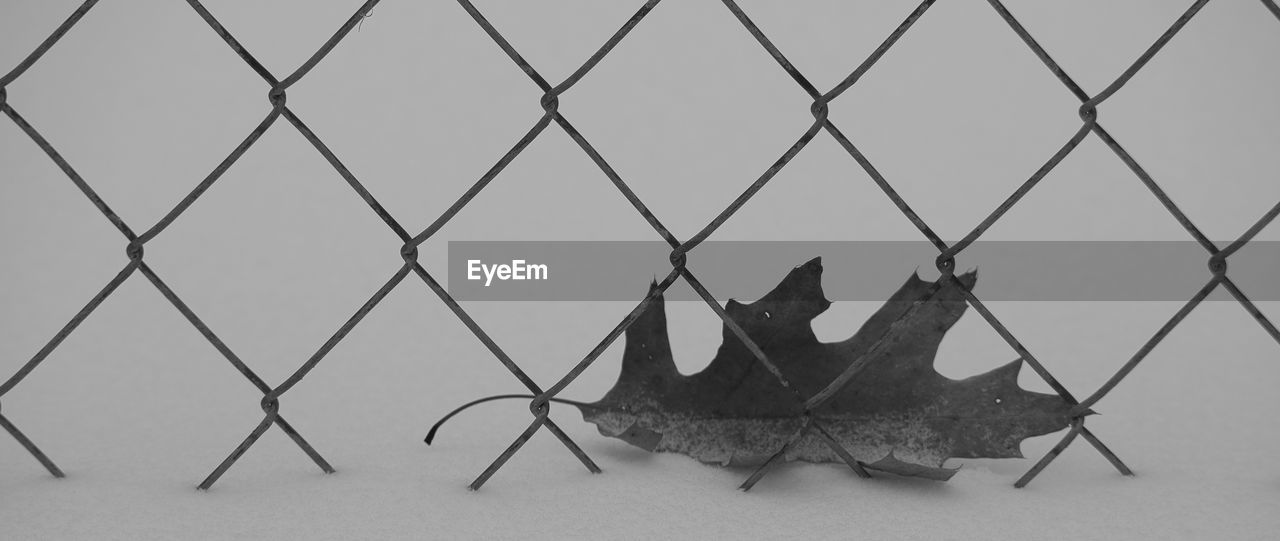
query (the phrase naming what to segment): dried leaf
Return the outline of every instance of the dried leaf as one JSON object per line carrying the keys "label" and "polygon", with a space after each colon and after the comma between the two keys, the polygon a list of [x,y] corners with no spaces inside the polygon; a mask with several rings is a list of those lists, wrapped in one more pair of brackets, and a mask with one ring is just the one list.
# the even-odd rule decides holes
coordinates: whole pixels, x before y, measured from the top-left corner
{"label": "dried leaf", "polygon": [[[932,367],[942,337],[967,309],[960,290],[948,281],[926,282],[914,274],[849,340],[831,343],[818,342],[810,322],[830,306],[821,289],[822,260],[817,258],[793,270],[773,291],[748,306],[730,299],[724,309],[790,381],[801,397],[810,397],[827,386],[853,362],[871,351],[865,367],[841,390],[812,412],[818,424],[867,468],[946,481],[957,470],[942,467],[949,457],[1021,457],[1020,442],[1028,437],[1050,433],[1068,427],[1072,405],[1059,396],[1025,391],[1016,383],[1021,359],[964,380],[947,379]],[[803,427],[802,403],[760,363],[726,325],[716,357],[704,371],[686,377],[677,371],[670,348],[663,300],[660,295],[628,330],[619,381],[600,401],[580,407],[586,420],[597,425],[600,432],[650,451],[681,453],[707,463],[726,465],[756,465],[768,459]],[[786,453],[784,459],[817,462],[843,462],[816,434],[809,433]],[[973,287],[976,273],[958,276],[966,286]],[[870,351],[882,334],[884,343]]]}

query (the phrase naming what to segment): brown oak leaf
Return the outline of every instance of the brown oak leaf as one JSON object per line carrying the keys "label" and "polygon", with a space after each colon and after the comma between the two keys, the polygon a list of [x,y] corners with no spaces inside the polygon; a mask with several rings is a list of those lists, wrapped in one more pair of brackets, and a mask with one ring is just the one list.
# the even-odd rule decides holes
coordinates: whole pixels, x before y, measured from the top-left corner
{"label": "brown oak leaf", "polygon": [[[948,458],[1019,458],[1021,440],[1068,427],[1072,405],[1058,395],[1029,392],[1016,383],[1022,359],[959,381],[938,374],[933,365],[941,339],[968,308],[959,289],[948,280],[928,283],[914,274],[849,340],[821,343],[812,332],[811,321],[830,306],[821,289],[822,259],[816,258],[792,270],[775,289],[751,305],[729,300],[724,309],[805,399],[821,391],[856,360],[869,353],[864,366],[844,387],[811,412],[815,421],[866,468],[945,481],[957,471],[942,466]],[[677,372],[668,338],[664,302],[660,294],[627,330],[621,372],[615,386],[597,403],[578,404],[584,417],[602,433],[650,451],[682,453],[703,462],[725,465],[755,465],[767,460],[804,426],[802,402],[767,370],[726,325],[716,358],[701,372],[686,376]],[[783,459],[816,462],[844,462],[817,435],[809,433],[788,450]],[[975,285],[976,272],[957,276],[968,287]]]}

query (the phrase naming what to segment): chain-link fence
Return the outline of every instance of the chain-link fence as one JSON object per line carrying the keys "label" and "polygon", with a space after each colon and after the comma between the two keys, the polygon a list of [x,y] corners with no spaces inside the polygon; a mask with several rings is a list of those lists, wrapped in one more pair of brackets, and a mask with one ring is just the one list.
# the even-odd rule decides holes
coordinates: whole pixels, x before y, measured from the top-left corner
{"label": "chain-link fence", "polygon": [[[559,110],[559,97],[582,79],[661,2],[649,0],[584,63],[557,85],[546,80],[504,37],[469,0],[458,1],[475,22],[541,90],[542,116],[498,161],[426,229],[411,235],[287,104],[287,90],[304,77],[367,17],[380,0],[367,0],[306,62],[282,79],[268,70],[197,0],[186,0],[210,28],[270,87],[268,98],[271,108],[264,119],[194,189],[156,223],[139,233],[121,219],[76,170],[9,102],[5,86],[19,78],[82,19],[99,1],[88,0],[16,67],[0,78],[0,110],[31,138],[125,238],[128,263],[11,377],[0,385],[0,398],[14,389],[129,277],[141,273],[225,359],[262,393],[263,419],[198,486],[208,490],[273,424],[281,429],[326,473],[334,469],[279,412],[280,399],[307,376],[362,320],[411,274],[420,278],[534,397],[529,406],[533,421],[470,485],[478,489],[539,430],[546,428],[593,473],[600,468],[550,417],[549,401],[581,375],[640,315],[654,299],[682,277],[765,367],[804,405],[804,428],[741,485],[750,489],[801,437],[814,436],[823,441],[860,476],[868,476],[862,465],[828,435],[821,422],[809,414],[852,380],[882,344],[877,342],[824,389],[811,397],[798,394],[768,357],[729,316],[686,265],[688,255],[731,217],[821,132],[826,132],[851,156],[939,253],[935,261],[944,281],[955,285],[979,314],[1057,394],[1075,406],[1069,430],[1055,446],[1014,484],[1024,487],[1080,436],[1123,474],[1131,470],[1085,426],[1085,414],[1117,386],[1180,322],[1218,287],[1224,288],[1280,344],[1280,331],[1228,276],[1228,260],[1280,214],[1280,201],[1235,240],[1222,248],[1207,238],[1149,174],[1099,122],[1098,106],[1122,89],[1209,1],[1196,0],[1144,53],[1107,86],[1091,95],[1079,86],[999,0],[988,0],[995,12],[1079,101],[1080,128],[1002,203],[957,243],[946,244],[895,190],[893,185],[828,117],[829,105],[858,82],[936,2],[925,0],[849,75],[825,92],[816,88],[733,0],[722,0],[732,15],[811,99],[812,124],[745,191],[694,235],[682,241],[663,224],[594,147]],[[300,367],[278,385],[269,385],[216,335],[144,260],[145,245],[165,231],[281,118],[298,130],[401,241],[403,264]],[[954,274],[956,256],[975,242],[1091,134],[1106,145],[1208,254],[1209,279],[1107,382],[1083,399],[1076,398]],[[548,387],[540,386],[507,354],[418,261],[418,249],[456,215],[552,124],[559,126],[599,168],[670,248],[671,272],[568,373]],[[0,412],[0,424],[54,476],[64,475],[52,459]],[[1280,21],[1280,8],[1274,0],[1261,0],[1262,6]]]}

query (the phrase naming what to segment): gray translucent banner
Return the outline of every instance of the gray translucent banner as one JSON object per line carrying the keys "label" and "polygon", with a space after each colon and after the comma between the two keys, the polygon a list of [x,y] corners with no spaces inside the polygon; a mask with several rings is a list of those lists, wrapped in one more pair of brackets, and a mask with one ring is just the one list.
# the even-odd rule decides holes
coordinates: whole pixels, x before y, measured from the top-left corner
{"label": "gray translucent banner", "polygon": [[[1194,241],[979,241],[964,250],[957,258],[957,271],[979,270],[975,294],[987,301],[1186,301],[1213,276],[1207,268],[1208,253]],[[669,259],[671,248],[663,242],[635,241],[449,241],[447,289],[459,301],[637,301],[645,296],[651,279],[662,280],[672,269]],[[731,297],[745,302],[767,293],[792,268],[820,256],[824,265],[823,286],[827,298],[834,301],[884,301],[917,269],[923,279],[936,279],[936,248],[924,241],[807,241],[801,242],[707,241],[688,254],[687,267],[721,303]],[[1228,276],[1254,301],[1280,301],[1280,241],[1253,241],[1230,257]],[[666,300],[699,300],[695,292],[681,278],[666,292]],[[1208,300],[1228,300],[1230,295],[1219,286]]]}

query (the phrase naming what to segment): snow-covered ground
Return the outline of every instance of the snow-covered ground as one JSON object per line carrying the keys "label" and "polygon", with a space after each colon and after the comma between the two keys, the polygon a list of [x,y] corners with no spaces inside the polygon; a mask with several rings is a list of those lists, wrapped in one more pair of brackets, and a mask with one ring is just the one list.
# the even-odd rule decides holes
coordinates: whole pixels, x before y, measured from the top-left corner
{"label": "snow-covered ground", "polygon": [[[1204,307],[1099,409],[1088,425],[1134,468],[1138,476],[1124,479],[1086,444],[1074,445],[1026,489],[1014,489],[1011,483],[1056,441],[1057,435],[1030,440],[1022,446],[1029,459],[956,461],[963,469],[947,484],[884,476],[866,481],[837,466],[791,465],[777,469],[747,494],[734,489],[749,473],[706,466],[677,455],[652,455],[599,435],[570,408],[556,407],[556,419],[605,470],[592,476],[548,434],[540,433],[477,493],[465,487],[525,426],[529,417],[522,403],[498,403],[477,408],[445,425],[432,448],[419,440],[434,418],[472,396],[518,388],[450,322],[439,333],[420,330],[432,321],[412,305],[428,299],[419,288],[408,288],[283,403],[282,411],[339,470],[323,475],[280,433],[273,429],[208,493],[194,487],[259,419],[256,396],[174,319],[157,317],[152,331],[175,339],[138,338],[138,343],[115,345],[102,334],[129,328],[117,302],[6,402],[4,409],[68,471],[67,479],[53,480],[6,438],[0,510],[7,538],[314,538],[457,537],[490,538],[791,537],[1153,539],[1266,539],[1279,525],[1280,472],[1272,458],[1280,440],[1272,422],[1280,373],[1270,341],[1237,308],[1223,303]],[[1031,333],[1068,385],[1086,389],[1109,364],[1118,363],[1130,341],[1119,328],[1096,330],[1097,341],[1066,354],[1048,333]],[[1154,305],[1047,309],[997,307],[1030,327],[1102,316],[1152,325],[1173,306]],[[616,372],[617,355],[609,355],[567,394],[595,399]],[[139,284],[125,298],[164,314],[156,296]],[[552,364],[525,353],[541,382],[554,375]],[[960,345],[948,341],[942,355],[953,360]],[[568,332],[568,341],[587,342],[588,333]],[[604,318],[611,311],[598,306],[586,312]],[[549,346],[540,351],[570,353],[573,348]],[[1233,346],[1215,345],[1226,338],[1244,341]],[[570,317],[568,306],[551,314]]]}
{"label": "snow-covered ground", "polygon": [[[541,431],[477,493],[465,487],[530,423],[526,403],[502,402],[476,407],[445,425],[431,448],[420,441],[430,423],[467,399],[525,390],[418,279],[408,277],[282,401],[281,412],[339,471],[326,476],[274,427],[207,493],[194,488],[262,419],[258,394],[142,276],[133,276],[24,381],[1,399],[3,412],[67,472],[55,481],[8,436],[0,434],[0,539],[335,538],[618,538],[797,537],[958,539],[1269,538],[1280,526],[1279,410],[1280,346],[1236,303],[1213,300],[1199,307],[1096,410],[1087,425],[1138,473],[1127,479],[1079,440],[1024,490],[1011,484],[1062,436],[1026,440],[1023,460],[955,460],[963,469],[947,484],[883,476],[865,481],[834,465],[786,465],[745,494],[735,489],[749,472],[708,467],[681,456],[652,455],[601,436],[570,407],[553,406],[553,417],[605,471],[591,476],[550,434]],[[281,120],[188,211],[146,246],[146,261],[247,364],[273,385],[287,378],[400,266],[399,241],[295,130]],[[136,232],[150,228],[270,111],[264,85],[183,2],[102,2],[29,72],[7,87],[7,102],[43,134]],[[561,98],[561,110],[679,238],[692,236],[809,127],[808,99],[718,2],[670,1],[660,4],[610,56]],[[540,117],[539,92],[454,2],[387,2],[288,93],[289,104],[411,233],[424,229]],[[860,83],[831,104],[831,117],[942,237],[960,238],[1050,156],[1079,127],[1075,101],[983,1],[939,2]],[[1232,240],[1280,200],[1272,154],[1280,138],[1280,74],[1266,70],[1280,53],[1280,24],[1259,2],[1210,3],[1138,76],[1099,108],[1101,121],[1212,239]],[[124,240],[14,124],[3,119],[0,135],[0,378],[13,373],[127,262]],[[656,236],[577,146],[553,125],[468,207],[420,249],[423,265],[443,277],[446,240],[653,240]],[[840,147],[822,133],[712,240],[918,240],[920,236]],[[1091,137],[983,237],[1006,240],[1186,240],[1188,236],[1110,150]],[[1075,395],[1089,395],[1194,293],[1195,285],[1158,302],[992,302],[991,310]],[[1098,0],[1058,6],[1011,0],[1008,6],[1087,91],[1103,89],[1186,8],[1167,1],[1116,5]],[[742,2],[742,7],[820,89],[845,76],[913,7],[901,2]],[[632,306],[617,302],[469,302],[462,305],[535,380],[547,386],[569,370]],[[550,81],[560,81],[639,4],[567,1],[476,3]],[[297,66],[359,6],[351,1],[208,2],[210,11],[279,78]],[[0,72],[18,64],[78,2],[21,0],[0,7]],[[937,369],[955,379],[1003,364],[1017,355],[972,311],[947,335]],[[720,344],[720,322],[704,304],[669,302],[673,350],[683,372],[698,371]],[[876,302],[838,302],[814,323],[822,340],[844,339],[874,310]],[[563,394],[594,401],[613,384],[622,352],[619,342]],[[858,268],[827,265],[825,281],[857,280]],[[636,272],[637,298],[665,261]],[[762,261],[778,278],[799,261]],[[1022,371],[1025,388],[1048,390],[1029,369]],[[1280,319],[1280,301],[1258,302],[1273,321]],[[746,300],[769,290],[719,291]],[[1280,240],[1275,224],[1257,238]]]}

